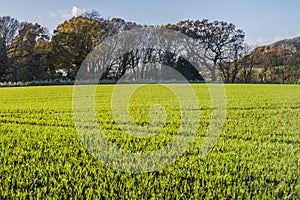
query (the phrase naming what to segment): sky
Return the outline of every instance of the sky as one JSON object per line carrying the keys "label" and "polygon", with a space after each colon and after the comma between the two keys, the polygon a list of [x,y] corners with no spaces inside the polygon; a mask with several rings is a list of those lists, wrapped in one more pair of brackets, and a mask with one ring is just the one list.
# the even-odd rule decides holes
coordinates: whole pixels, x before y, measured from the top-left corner
{"label": "sky", "polygon": [[151,0],[87,0],[2,0],[0,10],[0,16],[9,15],[21,21],[26,21],[34,23],[38,23],[46,27],[52,32],[61,23],[84,10],[96,10],[105,18],[119,17],[129,21],[147,25],[160,25],[170,23],[176,23],[182,20],[188,20],[207,19],[211,21],[217,20],[229,22],[235,24],[237,28],[244,30],[246,34],[246,42],[251,45],[256,45],[269,44],[280,39],[291,38],[296,36],[300,36],[300,0]]}

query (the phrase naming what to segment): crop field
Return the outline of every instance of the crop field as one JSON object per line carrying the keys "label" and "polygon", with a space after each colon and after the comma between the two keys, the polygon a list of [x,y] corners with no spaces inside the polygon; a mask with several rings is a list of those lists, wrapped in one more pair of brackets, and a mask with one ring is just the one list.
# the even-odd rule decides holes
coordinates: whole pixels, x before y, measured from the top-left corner
{"label": "crop field", "polygon": [[[95,158],[85,147],[77,132],[72,107],[73,86],[55,86],[0,88],[0,199],[300,199],[300,86],[288,85],[225,85],[226,93],[226,119],[220,136],[216,144],[207,156],[202,156],[199,152],[211,119],[210,96],[206,86],[201,84],[194,84],[193,87],[199,103],[200,117],[200,124],[195,137],[195,142],[174,162],[164,168],[153,171],[140,173],[131,173],[112,169],[100,160]],[[124,121],[116,124],[110,104],[115,85],[101,85],[97,87],[95,102],[96,116],[103,131],[109,140],[128,152],[150,152],[161,148],[170,142],[176,133],[181,118],[180,105],[174,94],[161,85],[147,84],[139,88],[130,98],[128,111],[131,115],[131,120],[139,127],[144,127],[151,123],[151,106],[159,104],[167,114],[160,117],[165,120],[161,127],[161,131],[152,137],[144,138],[135,137],[127,134],[120,127],[124,123],[123,129],[131,129]]]}

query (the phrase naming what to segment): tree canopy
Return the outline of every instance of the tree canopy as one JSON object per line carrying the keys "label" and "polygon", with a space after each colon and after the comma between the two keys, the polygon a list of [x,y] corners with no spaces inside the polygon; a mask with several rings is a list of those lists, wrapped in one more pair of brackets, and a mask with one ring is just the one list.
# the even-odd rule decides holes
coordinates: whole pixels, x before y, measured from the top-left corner
{"label": "tree canopy", "polygon": [[[128,22],[121,18],[103,19],[97,11],[90,11],[59,24],[51,35],[45,27],[37,23],[21,22],[10,16],[0,16],[0,82],[24,82],[50,80],[74,80],[79,69],[86,56],[106,38],[118,33],[147,27],[133,22]],[[189,20],[181,21],[175,24],[152,26],[157,29],[165,28],[174,30],[184,34],[195,40],[197,45],[192,47],[186,46],[186,50],[196,56],[190,59],[197,60],[197,51],[201,51],[210,64],[209,68],[210,74],[205,81],[222,81],[230,83],[300,83],[300,77],[300,42],[299,38],[280,41],[270,45],[252,48],[244,42],[245,34],[243,30],[237,28],[234,24],[222,21],[211,21],[204,19],[202,20]],[[185,59],[176,57],[175,52],[167,52],[160,49],[141,49],[137,51],[133,50],[115,59],[112,65],[108,67],[101,79],[119,80],[127,71],[146,70],[142,67],[138,67],[139,63],[151,63],[153,71],[156,64],[167,64],[191,80],[203,81],[203,77],[199,74],[199,70]],[[151,72],[143,71],[142,76],[146,76]]]}

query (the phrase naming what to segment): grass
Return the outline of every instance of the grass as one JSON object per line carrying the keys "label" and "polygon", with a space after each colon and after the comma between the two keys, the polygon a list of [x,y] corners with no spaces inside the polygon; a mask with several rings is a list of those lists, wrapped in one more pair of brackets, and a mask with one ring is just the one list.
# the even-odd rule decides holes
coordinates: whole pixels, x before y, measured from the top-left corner
{"label": "grass", "polygon": [[[150,172],[135,174],[112,169],[99,160],[86,150],[76,131],[72,106],[72,98],[73,86],[55,86],[33,87],[0,88],[0,199],[146,199],[204,199],[300,199],[300,187],[300,86],[288,85],[226,85],[227,112],[223,130],[217,143],[209,155],[204,157],[198,154],[210,122],[211,108],[209,94],[205,85],[193,85],[199,102],[200,112],[200,125],[196,135],[195,143],[181,156],[174,162],[162,169]],[[160,132],[152,137],[146,138],[139,138],[125,134],[120,127],[130,129],[125,118],[118,122],[114,119],[111,109],[111,99],[114,85],[99,85],[96,94],[96,116],[106,136],[122,149],[133,152],[149,152],[159,149],[170,142],[177,132],[181,117],[180,104],[173,94],[164,87],[152,84],[139,88],[129,101],[129,113],[133,116],[131,120],[141,127],[150,125],[151,119],[148,114],[154,104],[163,105],[168,115],[159,115],[165,122]]]}

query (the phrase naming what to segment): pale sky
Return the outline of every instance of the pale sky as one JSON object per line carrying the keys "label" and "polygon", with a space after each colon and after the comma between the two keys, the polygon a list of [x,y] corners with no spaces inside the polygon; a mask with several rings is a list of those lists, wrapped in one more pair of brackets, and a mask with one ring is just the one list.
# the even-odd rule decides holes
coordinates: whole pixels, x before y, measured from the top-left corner
{"label": "pale sky", "polygon": [[178,21],[187,19],[194,20],[199,19],[220,20],[233,23],[239,28],[244,30],[246,34],[246,42],[253,45],[268,44],[280,39],[300,36],[300,0],[216,0],[151,0],[106,0],[43,0],[2,0],[0,10],[0,16],[9,15],[16,18],[21,21],[37,22],[49,29],[51,33],[58,25],[68,19],[81,10],[97,10],[105,18],[120,17],[128,21],[136,22],[140,24],[155,25],[160,25],[170,23],[177,23]]}

